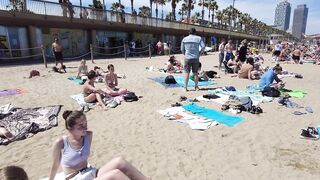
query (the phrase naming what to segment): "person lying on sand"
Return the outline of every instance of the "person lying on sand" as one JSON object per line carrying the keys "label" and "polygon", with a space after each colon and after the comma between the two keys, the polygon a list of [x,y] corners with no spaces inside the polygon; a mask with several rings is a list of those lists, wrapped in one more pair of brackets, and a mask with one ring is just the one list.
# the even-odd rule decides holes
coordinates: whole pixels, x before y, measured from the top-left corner
{"label": "person lying on sand", "polygon": [[66,179],[80,180],[81,179],[91,180],[95,179],[100,180],[130,180],[128,179],[137,180],[147,180],[147,177],[143,175],[143,174],[127,161],[120,157],[112,159],[112,160],[99,169],[94,168],[88,164],[88,159],[90,154],[91,144],[93,136],[93,132],[88,130],[87,124],[87,120],[85,114],[81,111],[64,111],[63,116],[65,123],[66,128],[68,132],[67,135],[63,136],[56,140],[53,146],[53,155],[52,153],[53,160],[49,176],[49,180],[54,180],[54,179],[60,164],[62,168],[65,175]]}
{"label": "person lying on sand", "polygon": [[[105,76],[106,89],[109,94],[113,96],[115,96],[122,95],[127,93],[127,89],[121,89],[117,88],[118,84],[118,80],[116,79],[121,78],[120,76],[119,78],[115,72],[114,65],[110,64],[108,66],[108,71]],[[123,77],[124,79],[125,77],[125,76]]]}
{"label": "person lying on sand", "polygon": [[77,78],[80,79],[87,79],[88,72],[88,68],[86,64],[86,60],[82,59],[79,67],[78,70]]}
{"label": "person lying on sand", "polygon": [[11,133],[5,128],[0,126],[0,137],[10,139],[14,138],[14,135]]}
{"label": "person lying on sand", "polygon": [[84,83],[83,88],[84,101],[88,103],[92,103],[93,102],[98,101],[99,105],[105,109],[106,111],[107,109],[107,108],[103,102],[102,100],[104,96],[109,96],[106,92],[100,89],[95,88],[94,84],[96,77],[96,75],[94,71],[92,69],[88,74],[88,80]]}

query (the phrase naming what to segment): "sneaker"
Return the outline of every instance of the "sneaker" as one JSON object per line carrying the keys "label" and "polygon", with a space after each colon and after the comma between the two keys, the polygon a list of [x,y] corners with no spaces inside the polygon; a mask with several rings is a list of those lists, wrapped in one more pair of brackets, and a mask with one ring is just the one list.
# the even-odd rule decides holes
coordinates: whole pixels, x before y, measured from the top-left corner
{"label": "sneaker", "polygon": [[302,129],[302,131],[300,137],[304,139],[308,139],[317,140],[319,139],[319,134],[312,131],[314,130],[311,128],[307,128],[309,129]]}

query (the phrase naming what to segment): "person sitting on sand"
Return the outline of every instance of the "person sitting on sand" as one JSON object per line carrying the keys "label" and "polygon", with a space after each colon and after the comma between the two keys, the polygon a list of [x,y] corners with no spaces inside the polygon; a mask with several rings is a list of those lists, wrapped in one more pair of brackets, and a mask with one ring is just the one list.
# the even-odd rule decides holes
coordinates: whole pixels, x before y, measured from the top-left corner
{"label": "person sitting on sand", "polygon": [[301,50],[298,48],[296,48],[292,53],[292,58],[295,63],[299,63],[300,62]]}
{"label": "person sitting on sand", "polygon": [[[263,89],[266,87],[273,87],[277,89],[280,89],[284,87],[285,83],[281,82],[283,81],[279,79],[277,75],[281,74],[282,70],[282,67],[278,64],[272,69],[270,69],[264,73],[261,77],[259,84],[259,86],[262,90]],[[276,83],[274,85],[273,82],[275,79]]]}
{"label": "person sitting on sand", "polygon": [[239,69],[238,77],[240,78],[252,80],[258,79],[260,76],[260,74],[256,71],[254,71],[254,61],[252,57],[248,57],[245,64],[242,65],[240,71]]}
{"label": "person sitting on sand", "polygon": [[[127,93],[127,89],[121,89],[117,88],[118,84],[118,80],[116,79],[121,78],[120,76],[119,78],[115,72],[114,65],[110,64],[109,64],[107,68],[108,68],[108,72],[106,73],[105,78],[106,88],[110,95],[115,96],[122,95]],[[124,79],[125,77],[125,76],[123,77]]]}
{"label": "person sitting on sand", "polygon": [[96,79],[97,77],[96,81],[99,82],[103,82],[106,72],[100,67],[96,66],[94,66],[94,69],[92,70],[94,70],[96,74]]}
{"label": "person sitting on sand", "polygon": [[168,63],[166,69],[166,71],[164,72],[171,73],[176,73],[178,71],[182,70],[182,67],[181,62],[176,59],[175,56],[171,56],[169,60],[168,59]]}
{"label": "person sitting on sand", "polygon": [[108,180],[148,180],[143,174],[127,161],[120,157],[113,159],[98,170],[88,164],[88,160],[90,153],[91,145],[93,136],[93,132],[88,130],[87,124],[87,120],[85,114],[81,111],[67,111],[69,110],[63,112],[63,117],[65,121],[65,126],[68,132],[68,134],[57,139],[53,146],[53,159],[52,166],[50,172],[49,180],[54,180],[55,176],[60,165],[62,168],[65,175],[66,179],[79,180],[91,180],[95,179]]}
{"label": "person sitting on sand", "polygon": [[88,72],[88,68],[86,64],[86,60],[82,59],[80,65],[78,69],[78,73],[77,78],[80,79],[87,79]]}
{"label": "person sitting on sand", "polygon": [[106,111],[107,109],[107,108],[103,102],[102,100],[104,96],[108,96],[108,94],[102,90],[97,88],[95,88],[94,84],[96,77],[96,75],[94,71],[92,69],[88,74],[88,80],[84,83],[83,88],[84,101],[88,103],[92,103],[93,102],[98,101],[99,105],[105,109]]}

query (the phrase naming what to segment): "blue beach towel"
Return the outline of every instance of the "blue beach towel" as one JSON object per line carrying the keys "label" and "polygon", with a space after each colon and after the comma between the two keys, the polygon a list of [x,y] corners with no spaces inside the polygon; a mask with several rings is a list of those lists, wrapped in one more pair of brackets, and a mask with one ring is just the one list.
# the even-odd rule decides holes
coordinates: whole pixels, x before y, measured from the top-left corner
{"label": "blue beach towel", "polygon": [[253,90],[260,91],[263,89],[258,85],[248,85],[246,88],[249,90]]}
{"label": "blue beach towel", "polygon": [[[174,76],[174,77],[176,81],[179,86],[184,87],[184,77],[182,76]],[[204,86],[217,84],[216,82],[212,81],[199,81],[198,84],[198,86]],[[189,79],[188,83],[188,87],[190,87],[195,86],[195,82],[190,79]]]}
{"label": "blue beach towel", "polygon": [[166,84],[165,81],[165,77],[155,77],[151,78],[147,78],[158,83],[162,85],[166,88],[170,88],[181,87],[177,84]]}
{"label": "blue beach towel", "polygon": [[77,79],[77,78],[73,76],[74,77],[68,77],[68,80],[70,80],[77,84],[82,85],[83,84],[83,80],[79,79]]}
{"label": "blue beach towel", "polygon": [[198,104],[193,103],[183,106],[182,107],[186,110],[198,115],[218,122],[226,125],[230,127],[234,126],[239,123],[245,120],[243,119],[245,118],[238,116],[234,116],[230,115],[217,111],[213,109],[210,109],[203,107],[196,105]]}

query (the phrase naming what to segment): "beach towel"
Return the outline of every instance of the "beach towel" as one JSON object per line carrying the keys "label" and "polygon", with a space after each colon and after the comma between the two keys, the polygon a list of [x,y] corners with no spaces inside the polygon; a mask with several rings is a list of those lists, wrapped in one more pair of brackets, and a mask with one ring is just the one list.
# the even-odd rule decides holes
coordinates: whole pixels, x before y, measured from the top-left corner
{"label": "beach towel", "polygon": [[181,87],[177,84],[166,84],[165,81],[165,77],[155,77],[151,78],[147,78],[149,79],[159,84],[160,84],[166,88],[172,88]]}
{"label": "beach towel", "polygon": [[157,111],[164,116],[168,118],[168,120],[170,120],[181,123],[188,124],[191,129],[194,130],[205,130],[210,128],[211,127],[219,124],[218,122],[207,119],[199,116],[186,113],[186,110],[181,107],[173,107],[163,110],[162,110]]}
{"label": "beach towel", "polygon": [[288,94],[290,96],[296,98],[303,98],[305,95],[307,93],[302,90],[293,90],[283,89],[279,91],[282,93],[280,94],[284,95]]}
{"label": "beach towel", "polygon": [[[179,86],[184,87],[184,77],[182,76],[174,76],[174,77],[176,81]],[[212,81],[199,81],[198,84],[198,86],[205,86],[218,84],[216,82]],[[195,86],[195,82],[190,79],[189,79],[188,83],[188,87],[190,87]]]}
{"label": "beach towel", "polygon": [[76,77],[72,76],[73,77],[69,77],[66,79],[70,80],[75,83],[81,85],[84,83],[82,79],[77,79]]}
{"label": "beach towel", "polygon": [[258,85],[249,85],[246,87],[248,90],[255,91],[259,91],[264,90]]}
{"label": "beach towel", "polygon": [[6,129],[15,136],[13,139],[0,138],[0,145],[6,145],[14,141],[23,139],[27,138],[30,134],[34,134],[51,128],[58,125],[57,117],[62,105],[58,105],[56,106],[51,106],[34,108],[22,109],[15,109],[11,115],[7,116],[0,120],[0,126]]}
{"label": "beach towel", "polygon": [[69,96],[76,101],[82,109],[84,107],[86,106],[90,108],[90,109],[94,107],[96,104],[97,103],[88,103],[84,101],[84,97],[82,93],[78,94]]}
{"label": "beach towel", "polygon": [[12,89],[0,90],[0,97],[13,95],[20,94],[25,92],[26,91],[20,88],[15,88],[17,89]]}
{"label": "beach towel", "polygon": [[[61,173],[57,173],[54,179],[55,180],[65,180],[65,177],[63,172],[59,172]],[[45,178],[39,179],[42,180],[46,180],[50,179],[47,177]]]}
{"label": "beach towel", "polygon": [[198,104],[192,103],[184,106],[181,106],[188,111],[192,112],[192,113],[206,118],[211,119],[218,122],[226,125],[230,127],[234,126],[238,124],[243,121],[244,121],[244,118],[239,116],[234,116],[230,115],[217,111],[213,109],[210,109],[203,107],[196,105]]}

